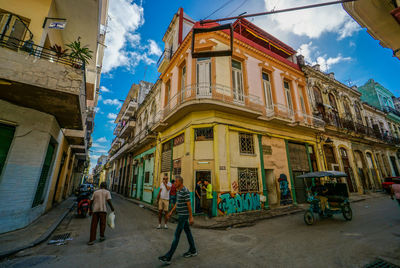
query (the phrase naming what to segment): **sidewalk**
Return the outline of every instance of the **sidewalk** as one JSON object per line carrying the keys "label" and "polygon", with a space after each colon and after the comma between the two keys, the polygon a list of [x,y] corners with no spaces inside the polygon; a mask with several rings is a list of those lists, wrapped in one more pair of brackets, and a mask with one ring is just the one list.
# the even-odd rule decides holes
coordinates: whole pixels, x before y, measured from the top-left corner
{"label": "sidewalk", "polygon": [[0,259],[2,259],[13,254],[17,253],[19,251],[32,247],[48,239],[53,232],[72,209],[74,205],[75,197],[70,197],[40,217],[32,223],[26,227],[15,231],[5,233],[0,235]]}
{"label": "sidewalk", "polygon": [[[289,206],[276,208],[268,210],[251,211],[243,213],[234,214],[227,216],[220,216],[209,219],[202,215],[195,216],[195,223],[192,227],[204,229],[216,229],[239,228],[253,225],[258,221],[302,212],[309,207],[309,204],[301,204],[297,206]],[[382,192],[375,192],[377,193],[357,194],[352,194],[349,198],[352,203],[358,202],[373,198],[385,197],[386,195]],[[134,199],[123,196],[114,192],[113,194],[117,194],[122,198],[136,204],[153,212],[158,213],[157,208],[153,205]],[[176,220],[176,216],[172,216],[172,220]]]}

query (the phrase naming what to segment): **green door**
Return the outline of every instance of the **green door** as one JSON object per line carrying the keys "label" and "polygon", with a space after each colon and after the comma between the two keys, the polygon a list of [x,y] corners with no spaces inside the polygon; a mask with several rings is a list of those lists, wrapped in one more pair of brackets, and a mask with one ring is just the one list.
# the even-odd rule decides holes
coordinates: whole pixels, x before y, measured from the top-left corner
{"label": "green door", "polygon": [[49,143],[44,163],[42,169],[41,175],[39,181],[36,192],[32,207],[34,207],[42,203],[43,194],[44,190],[47,180],[52,161],[55,148],[55,144]]}
{"label": "green door", "polygon": [[2,124],[0,124],[0,175],[2,174],[2,170],[5,164],[5,163],[10,146],[14,135],[15,129],[15,127]]}

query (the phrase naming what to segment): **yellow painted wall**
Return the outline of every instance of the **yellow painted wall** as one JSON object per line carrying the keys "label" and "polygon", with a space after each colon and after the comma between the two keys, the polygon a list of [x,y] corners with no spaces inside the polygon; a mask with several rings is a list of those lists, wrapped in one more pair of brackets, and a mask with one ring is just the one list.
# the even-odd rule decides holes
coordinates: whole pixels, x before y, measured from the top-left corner
{"label": "yellow painted wall", "polygon": [[17,0],[13,1],[7,0],[0,0],[0,8],[23,17],[30,19],[29,29],[30,29],[34,36],[33,40],[35,44],[39,44],[41,40],[43,30],[42,26],[45,18],[48,15],[52,0]]}

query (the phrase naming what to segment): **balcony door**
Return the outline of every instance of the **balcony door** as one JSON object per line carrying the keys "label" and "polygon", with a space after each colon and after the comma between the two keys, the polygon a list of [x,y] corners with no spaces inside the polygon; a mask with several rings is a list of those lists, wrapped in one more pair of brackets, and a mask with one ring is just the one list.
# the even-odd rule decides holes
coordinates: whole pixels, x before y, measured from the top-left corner
{"label": "balcony door", "polygon": [[197,61],[196,71],[197,81],[197,97],[204,97],[211,96],[211,59],[209,58],[198,58]]}
{"label": "balcony door", "polygon": [[243,81],[242,74],[242,67],[240,62],[233,60],[232,61],[232,80],[233,90],[234,100],[242,102],[244,101]]}
{"label": "balcony door", "polygon": [[273,102],[271,88],[270,79],[268,74],[266,73],[262,73],[263,85],[265,95],[265,99],[266,109],[269,111],[273,110]]}

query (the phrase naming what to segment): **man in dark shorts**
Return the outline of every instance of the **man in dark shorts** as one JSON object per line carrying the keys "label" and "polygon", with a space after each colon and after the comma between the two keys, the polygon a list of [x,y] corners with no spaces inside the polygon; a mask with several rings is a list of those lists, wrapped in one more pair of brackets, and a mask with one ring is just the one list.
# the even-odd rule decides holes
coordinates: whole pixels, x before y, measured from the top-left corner
{"label": "man in dark shorts", "polygon": [[178,215],[178,222],[173,241],[170,250],[164,255],[159,257],[159,260],[165,264],[171,264],[171,259],[178,245],[180,237],[183,229],[186,234],[189,244],[190,248],[187,252],[183,254],[184,257],[188,257],[197,256],[197,252],[192,234],[190,229],[190,225],[194,223],[192,212],[190,197],[190,193],[188,189],[183,185],[183,178],[180,176],[176,176],[175,179],[176,179],[175,184],[177,191],[177,202],[170,212],[168,213],[167,217],[170,217],[174,210],[176,210]]}

